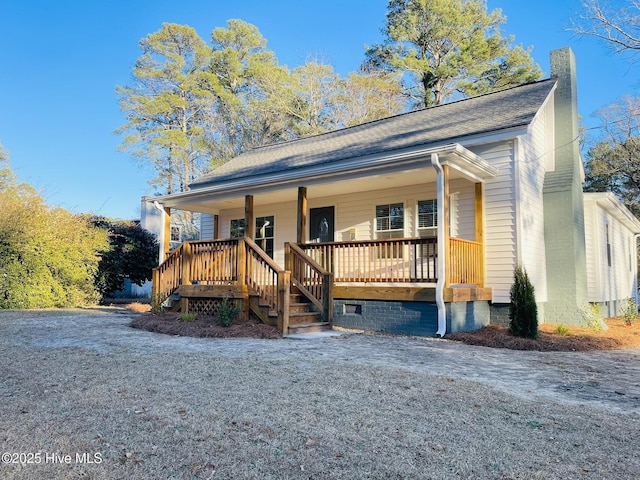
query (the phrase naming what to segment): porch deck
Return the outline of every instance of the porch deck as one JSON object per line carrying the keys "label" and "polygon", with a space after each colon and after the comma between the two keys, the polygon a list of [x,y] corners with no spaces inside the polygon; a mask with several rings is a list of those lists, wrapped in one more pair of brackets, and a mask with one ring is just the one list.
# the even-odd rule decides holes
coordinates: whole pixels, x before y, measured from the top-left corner
{"label": "porch deck", "polygon": [[[276,325],[283,334],[289,334],[293,323],[333,325],[333,299],[367,299],[434,302],[437,278],[438,252],[436,238],[419,238],[298,244],[290,243],[285,245],[285,268],[280,267],[249,238],[196,241],[186,242],[172,252],[153,274],[153,299],[157,302],[175,294],[180,296],[180,308],[185,312],[195,308],[199,310],[209,308],[212,314],[216,307],[216,299],[230,298],[242,305],[243,316],[247,317],[251,311],[264,322]],[[450,237],[445,270],[447,274],[444,297],[447,302],[485,300],[491,299],[491,290],[483,287],[483,271],[482,244]]]}

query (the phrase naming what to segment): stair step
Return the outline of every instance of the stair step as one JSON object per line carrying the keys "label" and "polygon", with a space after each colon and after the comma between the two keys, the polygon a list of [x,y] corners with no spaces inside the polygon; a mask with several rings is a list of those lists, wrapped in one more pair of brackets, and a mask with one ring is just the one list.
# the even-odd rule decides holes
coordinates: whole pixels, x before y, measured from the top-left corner
{"label": "stair step", "polygon": [[289,308],[290,306],[290,311],[291,313],[300,312],[309,312],[310,310],[310,304],[308,303],[290,303]]}
{"label": "stair step", "polygon": [[309,323],[305,323],[292,325],[290,324],[288,331],[288,335],[298,334],[313,333],[317,333],[325,331],[331,330],[331,325],[327,322],[311,322]]}
{"label": "stair step", "polygon": [[296,325],[308,323],[317,323],[320,316],[320,312],[290,312],[289,317],[289,325]]}

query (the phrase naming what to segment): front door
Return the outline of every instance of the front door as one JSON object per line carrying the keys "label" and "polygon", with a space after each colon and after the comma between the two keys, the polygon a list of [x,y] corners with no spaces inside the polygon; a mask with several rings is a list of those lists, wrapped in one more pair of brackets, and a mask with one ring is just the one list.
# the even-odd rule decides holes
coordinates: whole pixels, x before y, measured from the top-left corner
{"label": "front door", "polygon": [[310,242],[332,242],[335,240],[334,233],[334,206],[310,209]]}

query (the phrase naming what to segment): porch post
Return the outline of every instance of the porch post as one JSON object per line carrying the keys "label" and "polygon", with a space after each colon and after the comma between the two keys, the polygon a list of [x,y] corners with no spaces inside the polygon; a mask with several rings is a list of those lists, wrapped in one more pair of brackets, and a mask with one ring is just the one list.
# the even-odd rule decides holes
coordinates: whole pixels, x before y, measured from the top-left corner
{"label": "porch post", "polygon": [[485,287],[485,263],[484,218],[484,185],[481,183],[475,183],[475,239],[480,245],[480,255],[481,257],[479,263],[480,270],[479,274],[480,282],[479,287]]}
{"label": "porch post", "polygon": [[162,254],[161,263],[166,257],[170,250],[171,226],[171,208],[167,207],[164,207],[164,226],[162,251],[161,254]]}
{"label": "porch post", "polygon": [[219,215],[215,214],[214,216],[213,214],[213,223],[214,221],[213,228],[213,239],[218,241],[219,237]]}
{"label": "porch post", "polygon": [[254,208],[253,195],[245,195],[245,236],[249,237],[250,239],[254,239],[255,235],[255,227]]}
{"label": "porch post", "polygon": [[299,187],[298,190],[297,222],[297,240],[296,240],[298,244],[305,243],[305,237],[307,217],[307,187]]}

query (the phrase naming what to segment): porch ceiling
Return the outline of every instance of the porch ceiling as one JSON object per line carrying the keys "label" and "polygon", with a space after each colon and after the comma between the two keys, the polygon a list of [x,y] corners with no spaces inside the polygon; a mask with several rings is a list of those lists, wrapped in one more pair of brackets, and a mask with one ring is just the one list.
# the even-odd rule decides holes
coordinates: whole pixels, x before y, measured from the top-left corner
{"label": "porch ceiling", "polygon": [[[404,188],[409,185],[432,183],[436,181],[436,170],[430,166],[428,151],[422,151],[420,157],[399,165],[395,164],[373,168],[365,163],[361,167],[342,172],[339,176],[320,172],[295,181],[279,182],[278,180],[257,182],[252,185],[230,185],[228,189],[220,189],[213,191],[206,188],[194,190],[180,194],[164,196],[157,199],[164,207],[215,214],[224,209],[245,207],[245,195],[254,195],[254,204],[266,204],[297,201],[298,187],[307,187],[307,199],[342,195],[352,193],[393,188]],[[495,175],[495,169],[481,158],[458,144],[438,148],[443,164],[450,164],[450,179],[464,179],[469,181],[480,182]]]}

